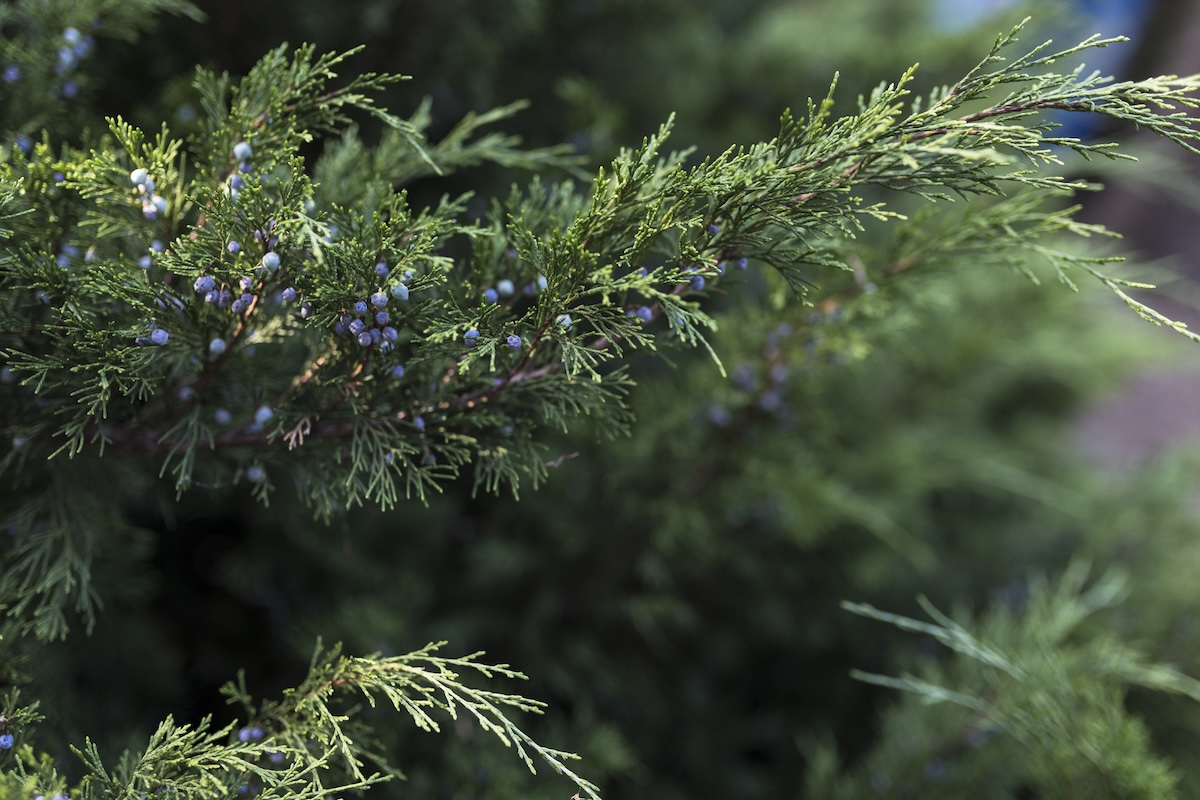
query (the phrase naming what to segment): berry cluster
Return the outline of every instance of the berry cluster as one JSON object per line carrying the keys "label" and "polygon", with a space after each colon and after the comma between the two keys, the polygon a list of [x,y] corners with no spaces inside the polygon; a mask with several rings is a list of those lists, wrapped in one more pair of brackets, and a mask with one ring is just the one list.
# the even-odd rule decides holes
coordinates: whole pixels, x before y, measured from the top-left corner
{"label": "berry cluster", "polygon": [[142,204],[142,212],[146,219],[155,220],[161,214],[165,214],[167,210],[167,202],[162,196],[155,193],[156,185],[145,169],[139,168],[131,172],[129,177],[132,184],[138,188]]}
{"label": "berry cluster", "polygon": [[231,289],[223,285],[218,288],[217,281],[211,276],[203,275],[195,279],[192,287],[196,293],[202,295],[205,302],[223,308],[228,307],[233,314],[240,316],[249,310],[255,299],[255,295],[250,291],[254,286],[253,278],[247,277],[240,278],[239,284],[240,294],[235,298]]}
{"label": "berry cluster", "polygon": [[[93,36],[81,34],[75,27],[67,27],[62,33],[63,46],[58,51],[55,72],[57,76],[65,76],[72,72],[80,60],[87,56],[94,46]],[[62,85],[61,90],[62,96],[68,99],[74,98],[78,92],[78,84],[73,80],[67,78]],[[20,73],[18,68],[14,80],[19,79]],[[8,80],[8,71],[6,70],[5,79]]]}
{"label": "berry cluster", "polygon": [[231,201],[237,202],[240,190],[246,186],[242,175],[249,172],[252,166],[249,160],[253,153],[251,146],[246,141],[240,141],[233,147],[233,156],[238,162],[237,168],[229,177],[227,187]]}

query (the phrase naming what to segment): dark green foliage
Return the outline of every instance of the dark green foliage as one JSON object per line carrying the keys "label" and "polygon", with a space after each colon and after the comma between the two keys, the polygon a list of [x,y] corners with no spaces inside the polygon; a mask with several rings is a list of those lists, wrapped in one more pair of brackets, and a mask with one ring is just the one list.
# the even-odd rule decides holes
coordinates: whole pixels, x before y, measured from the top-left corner
{"label": "dark green foliage", "polygon": [[[155,11],[193,14],[183,5],[113,6],[25,4],[5,11],[1,57],[29,63],[25,78],[0,86],[0,361],[0,525],[4,525],[5,681],[15,687],[4,704],[19,747],[1,756],[6,794],[179,797],[372,795],[561,796],[769,797],[807,785],[810,795],[1171,797],[1199,780],[1185,746],[1162,744],[1159,724],[1194,731],[1196,708],[1158,705],[1156,691],[1196,695],[1191,681],[1156,658],[1195,662],[1165,627],[1131,638],[1141,614],[1172,616],[1187,600],[1169,591],[1137,604],[1139,584],[1167,566],[1189,575],[1178,546],[1191,521],[1175,499],[1191,472],[1156,480],[1157,500],[1114,491],[1072,457],[1063,426],[1097,389],[1113,384],[1144,339],[1037,276],[1091,273],[1146,319],[1198,337],[1129,294],[1146,284],[1111,276],[1117,257],[1068,199],[1085,188],[1061,159],[1125,156],[1112,145],[1059,136],[1051,114],[1093,112],[1147,129],[1196,153],[1194,77],[1107,82],[1073,63],[1114,38],[1021,50],[1014,27],[979,64],[941,68],[946,85],[911,93],[915,72],[876,55],[893,74],[846,114],[835,83],[765,137],[730,119],[720,149],[685,116],[786,47],[739,48],[697,62],[691,91],[622,89],[567,75],[556,88],[586,120],[603,169],[553,143],[566,134],[476,64],[464,89],[489,101],[459,109],[436,90],[461,67],[439,56],[424,64],[434,99],[385,110],[401,79],[352,47],[276,46],[239,80],[205,67],[156,96],[189,98],[189,118],[141,124],[154,105],[125,97],[131,119],[40,106],[63,87],[51,56],[64,27],[97,24],[97,43],[149,29]],[[756,40],[791,13],[768,2],[685,13],[671,3],[612,4],[613,18],[532,1],[508,16],[491,7],[462,17],[455,34],[499,64],[489,48],[634,16],[680,23],[668,61],[718,41]],[[486,681],[524,677],[509,667],[412,648],[440,640],[520,665],[549,719],[508,718],[542,706]],[[838,607],[934,636],[957,654],[943,659]],[[618,146],[667,95],[684,111],[631,149]],[[1133,573],[1129,603],[1108,577],[1090,586],[1077,551]],[[318,647],[306,672],[298,657],[324,636],[364,658]],[[535,742],[566,742],[587,759],[577,776],[569,754]],[[934,625],[903,617],[921,592]],[[911,690],[871,727],[890,696],[869,685]],[[521,758],[482,745],[479,732],[496,734]],[[385,297],[394,346],[372,315]],[[613,52],[601,59],[624,71],[646,67]],[[1160,532],[1130,555],[1130,531]],[[506,132],[526,124],[535,148]],[[532,779],[546,765],[566,780]],[[581,37],[575,58],[603,41]]]}

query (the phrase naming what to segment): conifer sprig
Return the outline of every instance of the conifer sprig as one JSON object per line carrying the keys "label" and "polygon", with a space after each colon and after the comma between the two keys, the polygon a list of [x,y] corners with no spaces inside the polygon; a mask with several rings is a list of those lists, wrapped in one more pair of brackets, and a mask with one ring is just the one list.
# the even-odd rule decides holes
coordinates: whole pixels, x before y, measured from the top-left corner
{"label": "conifer sprig", "polygon": [[[1149,129],[1191,150],[1196,128],[1175,106],[1194,107],[1197,77],[1111,83],[1093,75],[1044,71],[1060,60],[1118,40],[1095,38],[1055,53],[1045,44],[1006,63],[1018,25],[961,81],[924,98],[909,98],[912,70],[860,100],[857,114],[834,117],[834,87],[801,118],[785,113],[776,138],[688,165],[688,154],[665,152],[671,120],[638,148],[624,151],[581,192],[574,182],[534,182],[476,216],[464,195],[414,209],[401,185],[485,160],[533,169],[570,163],[559,150],[521,152],[514,140],[481,129],[514,113],[512,106],[467,118],[438,143],[427,142],[428,105],[405,121],[377,107],[371,94],[401,78],[369,74],[335,85],[349,54],[319,55],[310,47],[273,49],[242,81],[199,71],[203,135],[184,143],[164,128],[152,138],[120,119],[84,150],[41,143],[0,165],[0,192],[8,196],[0,279],[7,301],[0,317],[0,355],[7,371],[5,432],[21,442],[0,460],[5,475],[49,459],[154,455],[177,490],[244,482],[265,502],[285,474],[320,519],[366,501],[388,508],[470,470],[477,488],[538,484],[548,468],[537,431],[590,415],[611,435],[629,430],[627,358],[676,345],[709,347],[709,296],[736,284],[740,268],[764,263],[780,271],[801,301],[827,311],[864,289],[939,260],[901,257],[875,273],[851,270],[856,236],[867,224],[900,220],[879,187],[937,200],[961,197],[986,210],[964,216],[964,229],[945,231],[946,253],[980,240],[990,262],[1012,263],[1034,275],[1029,256],[1045,259],[1064,282],[1077,267],[1095,276],[1144,317],[1198,338],[1129,294],[1145,285],[1107,276],[1099,268],[1113,259],[1061,243],[1050,235],[1103,236],[1109,232],[1079,222],[1051,201],[1084,185],[1056,174],[1057,148],[1121,158],[1108,146],[1055,136],[1044,111],[1093,111]],[[368,148],[355,135],[352,114],[372,115],[388,126],[380,145]],[[341,131],[311,170],[296,148]],[[16,509],[21,541],[43,541]],[[58,481],[51,467],[33,480]]]}

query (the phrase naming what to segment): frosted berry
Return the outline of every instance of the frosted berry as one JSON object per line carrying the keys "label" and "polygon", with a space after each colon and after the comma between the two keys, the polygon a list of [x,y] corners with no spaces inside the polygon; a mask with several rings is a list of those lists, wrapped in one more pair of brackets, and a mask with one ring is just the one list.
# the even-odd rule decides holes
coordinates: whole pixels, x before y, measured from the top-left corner
{"label": "frosted berry", "polygon": [[233,149],[233,155],[239,162],[246,161],[252,154],[252,148],[246,141],[236,143]]}
{"label": "frosted berry", "polygon": [[162,241],[157,239],[151,240],[150,247],[151,251],[156,252],[164,252],[164,245]]}
{"label": "frosted berry", "polygon": [[381,329],[380,333],[383,339],[392,343],[396,342],[398,338],[398,331],[394,328],[390,326],[386,326]]}
{"label": "frosted berry", "polygon": [[373,343],[372,337],[370,332],[364,330],[357,335],[357,340],[360,346],[367,347]]}
{"label": "frosted berry", "polygon": [[422,416],[418,415],[413,420],[415,426],[418,430],[425,431],[426,424]]}
{"label": "frosted berry", "polygon": [[149,338],[154,345],[163,345],[169,340],[169,332],[161,328],[156,328],[151,333]]}
{"label": "frosted berry", "polygon": [[214,413],[214,421],[219,425],[228,425],[232,420],[232,416],[230,412],[223,408],[218,408]]}
{"label": "frosted berry", "polygon": [[7,750],[12,748],[14,743],[14,736],[10,733],[0,734],[0,749]]}
{"label": "frosted berry", "polygon": [[5,82],[9,83],[13,83],[19,80],[21,76],[21,69],[16,65],[8,65],[5,69],[3,75]]}
{"label": "frosted berry", "polygon": [[[248,480],[254,483],[262,483],[265,479],[265,471],[260,465],[252,465],[245,470],[245,475]],[[239,732],[239,740],[244,742],[254,738],[252,729],[243,728]]]}
{"label": "frosted berry", "polygon": [[506,342],[509,347],[515,349],[522,347],[522,338],[514,333],[506,338]]}
{"label": "frosted berry", "polygon": [[230,308],[231,312],[236,315],[242,314],[246,309],[247,304],[240,298],[231,302]]}
{"label": "frosted berry", "polygon": [[214,289],[209,291],[205,293],[204,299],[206,303],[213,304],[219,302],[220,293]]}
{"label": "frosted berry", "polygon": [[302,319],[306,319],[313,314],[313,307],[310,303],[306,302],[301,305],[300,310],[300,315]]}
{"label": "frosted berry", "polygon": [[386,278],[390,275],[390,270],[386,262],[382,260],[375,265],[374,270],[378,277],[382,278]]}
{"label": "frosted berry", "polygon": [[464,336],[465,343],[472,346],[476,344],[480,335],[479,330],[472,328],[467,331]]}
{"label": "frosted berry", "polygon": [[[138,259],[138,266],[144,270],[148,270],[152,264],[151,256],[147,255]],[[59,256],[65,260],[60,262],[60,266],[66,267],[65,256]]]}
{"label": "frosted berry", "polygon": [[375,318],[376,323],[381,326],[387,326],[390,320],[390,314],[386,311],[380,311],[376,313]]}
{"label": "frosted berry", "polygon": [[148,179],[148,174],[145,169],[139,168],[131,172],[129,177],[132,184],[139,186],[144,186]]}
{"label": "frosted berry", "polygon": [[648,307],[643,305],[636,309],[632,314],[643,322],[648,323],[653,320],[653,311]]}
{"label": "frosted berry", "polygon": [[378,292],[371,295],[370,300],[371,304],[376,310],[383,309],[388,304],[388,296],[381,292]]}
{"label": "frosted berry", "polygon": [[255,423],[259,425],[264,425],[274,417],[274,412],[268,405],[262,405],[255,410],[254,419]]}
{"label": "frosted berry", "polygon": [[78,86],[76,82],[72,80],[67,80],[62,87],[62,95],[68,99],[74,98],[78,93]]}
{"label": "frosted berry", "polygon": [[499,296],[497,290],[489,288],[483,292],[483,296],[486,302],[490,304],[498,303]]}
{"label": "frosted berry", "polygon": [[292,302],[297,298],[297,293],[295,289],[291,287],[286,287],[281,294],[281,299],[285,302]]}
{"label": "frosted berry", "polygon": [[690,284],[693,289],[699,291],[703,290],[705,287],[705,280],[703,276],[697,275],[690,279]]}
{"label": "frosted berry", "polygon": [[210,341],[208,348],[209,351],[212,356],[219,356],[225,352],[227,348],[227,343],[222,339],[216,338]]}
{"label": "frosted berry", "polygon": [[504,279],[497,282],[496,290],[500,297],[508,297],[514,294],[515,288],[513,282],[507,279]]}
{"label": "frosted berry", "polygon": [[406,371],[404,365],[396,365],[392,368],[391,373],[392,377],[396,379],[400,379],[404,377]]}
{"label": "frosted berry", "polygon": [[261,263],[263,267],[272,272],[278,269],[280,265],[280,257],[274,252],[268,252],[262,258]]}
{"label": "frosted berry", "polygon": [[240,242],[233,240],[228,243],[226,247],[227,251],[231,254],[236,254],[240,252],[241,248]]}
{"label": "frosted berry", "polygon": [[359,300],[354,305],[354,311],[356,315],[360,317],[366,315],[368,311],[368,306],[365,301]]}
{"label": "frosted berry", "polygon": [[377,328],[372,328],[366,331],[370,338],[372,344],[379,345],[383,339],[381,331]]}
{"label": "frosted berry", "polygon": [[391,296],[399,300],[406,301],[409,299],[409,289],[407,285],[403,283],[398,283],[391,288]]}
{"label": "frosted berry", "polygon": [[347,326],[348,331],[353,335],[357,337],[365,331],[365,323],[360,319],[353,319]]}
{"label": "frosted berry", "polygon": [[710,236],[715,236],[719,231],[719,227],[715,224],[709,224],[706,229]]}
{"label": "frosted berry", "polygon": [[73,27],[68,27],[62,32],[62,37],[68,44],[73,45],[80,43],[82,41],[82,37],[79,31]]}

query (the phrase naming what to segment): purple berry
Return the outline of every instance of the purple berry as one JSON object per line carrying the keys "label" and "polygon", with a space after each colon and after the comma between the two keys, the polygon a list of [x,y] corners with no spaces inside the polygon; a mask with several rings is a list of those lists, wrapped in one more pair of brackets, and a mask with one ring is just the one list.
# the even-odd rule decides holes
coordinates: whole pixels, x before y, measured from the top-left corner
{"label": "purple berry", "polygon": [[710,236],[715,236],[720,231],[719,226],[710,223],[706,229]]}
{"label": "purple berry", "polygon": [[388,300],[388,296],[381,292],[378,292],[371,295],[370,299],[371,305],[378,310],[386,307]]}
{"label": "purple berry", "polygon": [[246,305],[240,298],[231,302],[230,308],[231,312],[236,315],[242,314],[246,309]]}
{"label": "purple berry", "polygon": [[506,338],[506,342],[509,347],[515,349],[522,347],[522,338],[514,333]]}
{"label": "purple berry", "polygon": [[483,297],[488,304],[493,304],[498,302],[499,296],[497,290],[488,287],[483,293]]}
{"label": "purple berry", "polygon": [[386,311],[380,311],[376,313],[375,318],[376,323],[381,326],[386,326],[390,320],[390,314]]}
{"label": "purple berry", "polygon": [[464,336],[464,339],[467,344],[472,346],[476,344],[480,335],[477,329],[472,328],[467,331]]}
{"label": "purple berry", "polygon": [[348,332],[357,337],[365,331],[365,323],[360,319],[353,319],[347,326]]}
{"label": "purple berry", "polygon": [[740,257],[735,263],[736,267],[741,270],[746,270],[748,266],[748,259],[744,257]]}
{"label": "purple berry", "polygon": [[690,284],[693,289],[699,291],[703,290],[705,287],[705,280],[703,276],[697,275],[690,279]]}
{"label": "purple berry", "polygon": [[62,94],[65,98],[70,99],[74,98],[78,93],[78,86],[74,80],[67,80],[62,87]]}
{"label": "purple berry", "polygon": [[243,291],[247,291],[251,289],[253,285],[253,279],[248,277],[244,277],[239,280],[239,286]]}
{"label": "purple berry", "polygon": [[415,426],[418,430],[425,431],[426,424],[422,416],[418,415],[413,420]]}
{"label": "purple berry", "polygon": [[206,303],[212,304],[218,302],[220,296],[219,292],[214,289],[209,291],[205,293],[204,299]]}
{"label": "purple berry", "polygon": [[194,290],[198,293],[206,293],[210,292],[216,288],[216,281],[210,276],[200,276],[193,282]]}
{"label": "purple berry", "polygon": [[306,302],[301,305],[300,310],[300,315],[302,319],[306,319],[313,314],[313,307],[311,303]]}
{"label": "purple berry", "polygon": [[378,277],[382,279],[388,277],[390,273],[390,270],[386,262],[381,260],[375,265],[374,270]]}
{"label": "purple berry", "polygon": [[229,306],[232,300],[232,292],[227,288],[222,287],[219,291],[217,302],[220,307],[225,307]]}
{"label": "purple berry", "polygon": [[406,302],[409,298],[409,289],[407,285],[403,283],[398,283],[390,290],[392,297]]}
{"label": "purple berry", "polygon": [[219,425],[228,425],[232,420],[232,416],[230,412],[223,408],[217,408],[214,413],[214,421]]}
{"label": "purple berry", "polygon": [[403,365],[396,365],[392,368],[391,373],[392,377],[396,379],[400,379],[404,377],[406,371]]}
{"label": "purple berry", "polygon": [[395,328],[388,326],[382,328],[380,332],[383,339],[392,343],[396,342],[398,338],[398,332]]}
{"label": "purple berry", "polygon": [[215,357],[221,355],[226,351],[227,345],[223,339],[217,338],[211,340],[208,347],[210,354]]}
{"label": "purple berry", "polygon": [[[138,259],[138,266],[144,270],[148,270],[152,265],[152,260],[150,256],[146,255]],[[59,263],[64,269],[67,265],[65,256],[59,256],[64,260]]]}
{"label": "purple berry", "polygon": [[19,80],[21,76],[21,70],[17,65],[13,64],[6,67],[3,74],[3,79],[8,83],[13,83]]}
{"label": "purple berry", "polygon": [[231,254],[236,254],[240,252],[241,246],[239,242],[235,240],[231,240],[227,245],[227,251]]}
{"label": "purple berry", "polygon": [[0,734],[0,749],[7,750],[12,748],[14,744],[14,736],[10,733]]}
{"label": "purple berry", "polygon": [[357,340],[361,347],[369,347],[373,342],[370,333],[364,330],[357,335]]}
{"label": "purple berry", "polygon": [[150,339],[153,344],[158,345],[163,345],[169,340],[169,334],[165,329],[157,328],[150,333]]}
{"label": "purple berry", "polygon": [[264,404],[257,408],[254,415],[254,422],[259,425],[264,425],[270,421],[274,416],[274,412],[269,406]]}
{"label": "purple berry", "polygon": [[371,344],[380,344],[383,338],[381,331],[377,328],[372,328],[365,332],[370,336]]}
{"label": "purple berry", "polygon": [[289,286],[282,291],[281,296],[282,301],[289,303],[294,301],[297,297],[297,293],[295,289]]}
{"label": "purple berry", "polygon": [[368,310],[368,306],[365,301],[359,300],[354,305],[354,311],[357,316],[361,317],[367,314]]}
{"label": "purple berry", "polygon": [[634,311],[632,314],[645,323],[650,323],[653,319],[653,311],[648,307],[643,305]]}

